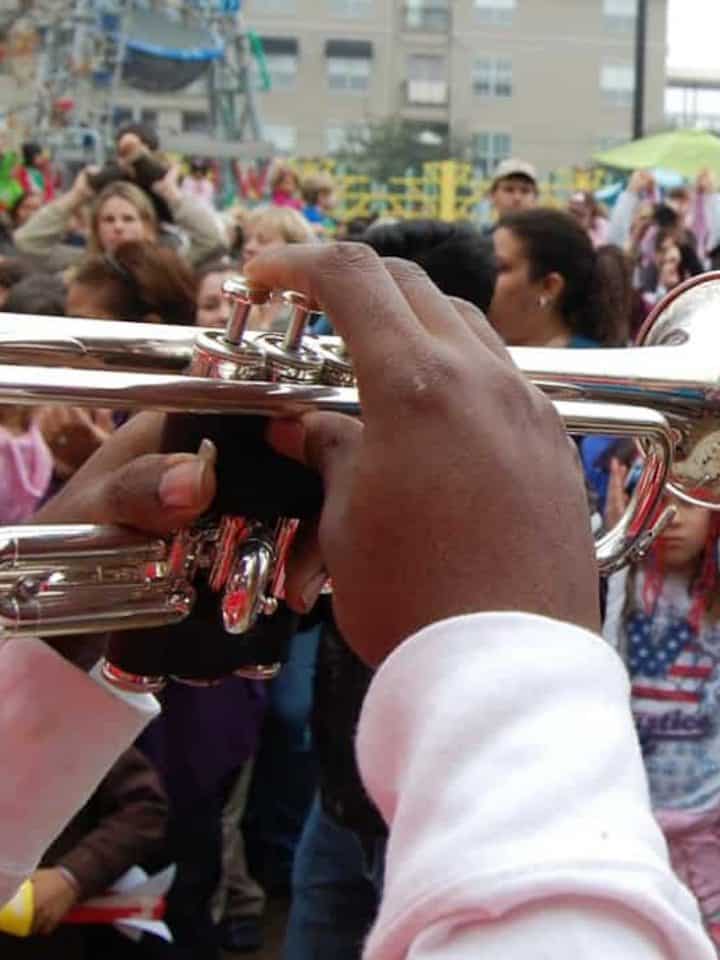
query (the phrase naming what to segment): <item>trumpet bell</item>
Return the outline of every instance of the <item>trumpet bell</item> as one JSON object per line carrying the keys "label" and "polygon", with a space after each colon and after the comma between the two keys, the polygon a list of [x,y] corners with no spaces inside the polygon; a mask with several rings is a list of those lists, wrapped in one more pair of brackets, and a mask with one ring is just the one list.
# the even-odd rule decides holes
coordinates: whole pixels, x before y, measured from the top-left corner
{"label": "trumpet bell", "polygon": [[[714,271],[691,278],[670,292],[652,311],[639,333],[637,343],[642,348],[657,347],[672,348],[677,351],[678,364],[690,372],[697,370],[697,380],[678,387],[675,398],[666,398],[664,411],[674,433],[675,453],[668,484],[672,492],[687,501],[700,506],[720,507],[720,271]],[[714,371],[707,370],[705,357],[713,363]]]}

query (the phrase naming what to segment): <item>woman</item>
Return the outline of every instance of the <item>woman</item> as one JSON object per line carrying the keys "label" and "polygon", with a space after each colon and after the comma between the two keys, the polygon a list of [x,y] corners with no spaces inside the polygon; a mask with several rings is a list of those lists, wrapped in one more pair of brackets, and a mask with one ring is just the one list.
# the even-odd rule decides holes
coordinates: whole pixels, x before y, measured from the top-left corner
{"label": "woman", "polygon": [[494,249],[498,274],[489,312],[490,321],[509,345],[564,347],[612,346],[622,344],[623,332],[613,305],[616,298],[608,290],[602,265],[603,251],[596,252],[587,234],[571,215],[559,211],[541,208],[519,212],[502,218],[493,234]]}
{"label": "woman", "polygon": [[[622,292],[611,276],[613,254],[607,246],[595,251],[588,235],[571,215],[555,210],[538,208],[509,215],[501,219],[493,237],[498,277],[487,317],[509,346],[586,348],[625,345],[628,334],[628,311],[618,307]],[[608,479],[607,454],[617,441],[609,437],[587,437],[578,442],[586,477],[592,494],[601,510],[604,504]]]}
{"label": "woman", "polygon": [[[62,243],[75,214],[87,204],[92,203],[91,228],[87,251],[92,254],[100,252],[111,253],[121,242],[142,240],[176,246],[177,238],[161,230],[153,204],[147,193],[128,181],[115,181],[95,195],[86,169],[78,175],[70,191],[41,209],[23,226],[16,231],[14,238],[18,251],[36,257],[48,257]],[[189,246],[183,254],[190,263],[197,264],[226,247],[224,237],[213,213],[191,198],[182,195],[177,184],[177,173],[173,167],[164,177],[153,184],[152,190],[167,203],[172,212],[175,224],[185,235]],[[77,263],[85,255],[82,249],[72,248],[68,255]]]}
{"label": "woman", "polygon": [[[89,257],[76,269],[68,288],[67,315],[103,319],[192,325],[194,321],[196,283],[192,271],[180,256],[173,251],[138,238],[124,241],[110,252]],[[112,246],[117,232],[124,234],[137,232],[137,224],[126,225],[121,223],[105,227],[101,221],[98,230],[98,237],[103,238],[103,230],[107,228],[108,246]]]}
{"label": "woman", "polygon": [[197,326],[206,327],[224,328],[230,316],[230,303],[223,297],[222,288],[225,281],[239,272],[233,268],[227,260],[209,264],[196,273],[197,285],[195,322]]}

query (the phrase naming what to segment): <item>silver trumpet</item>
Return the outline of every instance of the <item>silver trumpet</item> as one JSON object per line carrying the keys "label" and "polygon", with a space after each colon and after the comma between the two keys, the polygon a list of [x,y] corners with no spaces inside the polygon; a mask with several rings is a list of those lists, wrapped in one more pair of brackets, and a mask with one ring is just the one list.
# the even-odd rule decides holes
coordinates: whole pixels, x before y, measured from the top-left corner
{"label": "silver trumpet", "polygon": [[[152,409],[179,415],[253,414],[260,417],[296,415],[311,408],[362,415],[351,363],[339,338],[312,336],[306,330],[312,311],[302,294],[253,288],[239,275],[225,283],[224,292],[233,307],[225,330],[100,321],[0,315],[0,402],[19,404],[63,404],[131,410]],[[274,676],[281,657],[266,655],[259,623],[270,622],[283,594],[284,559],[300,514],[291,500],[259,517],[251,510],[221,507],[215,516],[165,542],[109,527],[84,525],[0,527],[0,635],[25,634],[44,635],[166,627],[184,622],[197,603],[196,580],[200,576],[220,608],[223,629],[238,642],[257,633],[257,640],[234,661],[232,650],[207,675],[237,671],[256,678]],[[637,437],[645,457],[644,469],[623,519],[595,542],[599,568],[605,574],[640,556],[671,517],[667,509],[656,519],[665,487],[690,502],[720,509],[720,339],[713,326],[720,314],[720,274],[705,274],[679,287],[654,310],[636,348],[590,350],[515,348],[511,352],[518,367],[551,397],[569,433]],[[129,689],[157,689],[174,670],[124,656],[105,662],[106,676]],[[288,308],[289,320],[285,334],[247,331],[251,308],[278,299]],[[204,680],[191,669],[179,671],[185,680]]]}

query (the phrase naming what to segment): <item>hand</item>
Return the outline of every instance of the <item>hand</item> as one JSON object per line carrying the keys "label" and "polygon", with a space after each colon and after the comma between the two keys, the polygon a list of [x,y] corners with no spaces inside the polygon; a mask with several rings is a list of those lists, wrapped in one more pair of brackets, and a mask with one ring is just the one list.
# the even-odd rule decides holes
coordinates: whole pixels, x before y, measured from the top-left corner
{"label": "hand", "polygon": [[92,200],[95,194],[88,178],[88,174],[96,171],[99,168],[87,167],[80,171],[67,195],[70,204],[73,209],[77,209]]}
{"label": "hand", "polygon": [[43,408],[39,417],[39,426],[54,458],[56,472],[62,477],[67,477],[73,474],[107,438],[114,429],[111,411],[101,410],[93,412],[77,407],[56,406]]}
{"label": "hand", "polygon": [[165,535],[189,524],[208,509],[215,493],[214,448],[205,444],[199,454],[158,454],[165,416],[145,412],[135,417],[112,435],[68,482],[32,519],[37,523],[89,523],[125,525],[146,533]]}
{"label": "hand", "polygon": [[616,458],[611,458],[605,509],[605,523],[608,529],[615,526],[625,512],[629,502],[629,497],[626,491],[625,485],[629,469]]}
{"label": "hand", "polygon": [[703,194],[706,193],[708,194],[716,192],[716,183],[714,174],[710,169],[706,168],[699,172],[696,180],[695,187],[696,191]]}
{"label": "hand", "polygon": [[570,450],[566,433],[549,400],[517,371],[504,347],[478,311],[466,303],[445,298],[417,266],[401,261],[382,262],[370,249],[360,244],[293,245],[254,257],[246,271],[250,281],[269,288],[301,290],[325,311],[347,343],[357,375],[364,423],[338,414],[311,413],[298,420],[275,421],[268,437],[278,451],[307,463],[322,473],[326,496],[317,538],[302,540],[288,570],[287,599],[298,608],[317,588],[325,565],[333,581],[335,612],[342,635],[367,663],[377,664],[414,631],[443,618],[480,611],[515,610],[540,614],[598,629],[597,574],[583,482]]}
{"label": "hand", "polygon": [[70,881],[61,870],[53,868],[37,869],[31,879],[34,891],[34,908],[32,933],[38,935],[48,935],[54,931],[68,912],[75,904],[79,898],[78,890]]}
{"label": "hand", "polygon": [[154,182],[151,187],[152,191],[169,203],[171,203],[180,197],[179,183],[180,169],[179,165],[172,165],[162,178]]}
{"label": "hand", "polygon": [[137,134],[128,132],[123,135],[118,141],[116,147],[116,152],[118,160],[124,163],[131,163],[141,152],[147,152],[147,148],[140,138]]}

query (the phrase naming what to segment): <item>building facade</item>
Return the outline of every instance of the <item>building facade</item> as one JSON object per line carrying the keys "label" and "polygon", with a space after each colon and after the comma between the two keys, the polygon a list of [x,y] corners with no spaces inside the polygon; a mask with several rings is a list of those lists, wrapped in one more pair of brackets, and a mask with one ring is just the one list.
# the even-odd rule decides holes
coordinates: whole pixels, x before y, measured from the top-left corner
{"label": "building facade", "polygon": [[[416,122],[421,133],[469,143],[473,162],[482,172],[491,172],[498,161],[512,153],[534,162],[543,174],[563,166],[586,163],[594,152],[632,138],[636,0],[246,0],[247,23],[263,37],[273,87],[259,98],[266,136],[287,154],[316,155],[337,149],[350,127],[395,114]],[[649,133],[663,128],[666,44],[667,0],[648,0],[645,94],[645,127]]]}
{"label": "building facade", "polygon": [[[262,38],[270,89],[256,94],[265,136],[279,154],[317,157],[340,149],[350,130],[382,118],[398,115],[417,124],[419,136],[463,143],[478,171],[489,174],[500,160],[511,154],[528,159],[544,174],[560,167],[587,163],[593,153],[632,138],[636,0],[244,0],[243,11],[247,27]],[[170,133],[205,133],[210,127],[206,81],[202,79],[172,96],[158,96],[120,87],[115,98],[116,121],[144,118]],[[664,127],[667,0],[648,0],[645,94],[645,129],[651,133]],[[32,84],[17,83],[6,64],[0,80],[0,99],[8,107],[30,95]]]}

